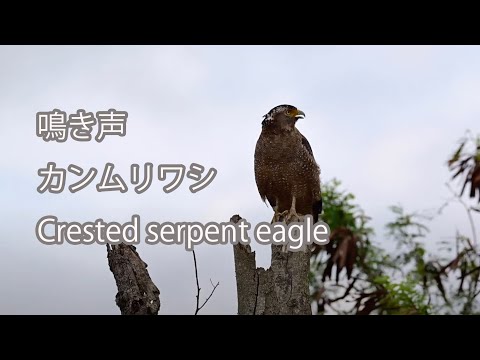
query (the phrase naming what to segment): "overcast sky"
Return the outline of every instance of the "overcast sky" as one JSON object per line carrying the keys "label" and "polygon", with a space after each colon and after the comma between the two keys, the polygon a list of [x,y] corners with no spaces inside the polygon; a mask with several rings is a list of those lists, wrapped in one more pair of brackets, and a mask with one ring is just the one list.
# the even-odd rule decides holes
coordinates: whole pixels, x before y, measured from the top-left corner
{"label": "overcast sky", "polygon": [[[393,204],[401,204],[408,210],[435,209],[450,196],[444,184],[449,176],[445,162],[465,130],[480,131],[480,48],[475,46],[67,46],[1,46],[0,51],[0,170],[1,217],[0,266],[0,314],[119,314],[115,303],[116,285],[107,265],[105,246],[45,246],[35,238],[35,224],[43,215],[55,215],[62,221],[92,221],[98,218],[125,223],[134,214],[140,214],[143,225],[149,222],[179,221],[222,222],[237,212],[253,224],[271,219],[272,210],[262,203],[254,181],[253,154],[263,115],[278,104],[291,104],[306,112],[306,118],[298,122],[298,128],[309,140],[322,172],[322,182],[338,177],[344,188],[356,194],[358,202],[371,217],[379,242],[385,242],[385,223],[392,219],[387,207]],[[195,309],[195,282],[192,255],[179,246],[140,244],[138,250],[161,293],[161,314],[192,314]],[[35,114],[55,108],[74,114],[79,109],[95,112],[112,108],[129,112],[126,137],[108,136],[102,143],[86,142],[46,143],[35,135]],[[35,190],[41,181],[36,171],[51,160],[63,168],[73,163],[87,170],[94,165],[100,172],[108,161],[130,186],[127,193],[97,193],[94,184],[74,194],[40,194]],[[217,169],[218,175],[210,186],[194,195],[188,191],[188,179],[174,192],[166,195],[157,179],[144,194],[136,195],[128,181],[130,164],[199,163]],[[200,282],[206,296],[210,288],[210,279],[221,284],[202,314],[235,314],[237,308],[232,246],[201,245],[197,248]],[[431,226],[430,245],[454,235],[457,229],[469,234],[467,219],[460,206],[451,205]],[[254,243],[259,266],[269,266],[270,248]],[[76,176],[68,174],[67,186]]]}

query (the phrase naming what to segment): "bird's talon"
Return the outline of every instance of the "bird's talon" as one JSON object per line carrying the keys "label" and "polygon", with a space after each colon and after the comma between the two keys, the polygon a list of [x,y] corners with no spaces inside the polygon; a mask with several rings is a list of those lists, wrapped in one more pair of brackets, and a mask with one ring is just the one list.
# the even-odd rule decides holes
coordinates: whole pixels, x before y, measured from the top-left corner
{"label": "bird's talon", "polygon": [[286,221],[286,219],[287,219],[289,215],[289,211],[287,210],[286,210],[280,214],[281,219],[282,221]]}
{"label": "bird's talon", "polygon": [[290,213],[286,216],[285,221],[287,223],[295,222],[299,222],[303,221],[303,216],[301,216],[295,212],[288,212]]}

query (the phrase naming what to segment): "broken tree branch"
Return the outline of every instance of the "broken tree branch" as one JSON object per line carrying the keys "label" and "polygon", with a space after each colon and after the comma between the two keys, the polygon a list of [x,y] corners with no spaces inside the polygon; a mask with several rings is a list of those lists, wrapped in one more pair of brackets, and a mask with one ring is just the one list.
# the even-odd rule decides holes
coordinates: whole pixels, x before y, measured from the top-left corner
{"label": "broken tree branch", "polygon": [[115,245],[111,245],[107,244],[107,258],[110,269],[114,276],[118,291],[116,295],[116,303],[120,310],[122,315],[157,315],[160,308],[160,292],[151,279],[147,270],[147,265],[140,257],[136,250],[135,246],[123,244]]}

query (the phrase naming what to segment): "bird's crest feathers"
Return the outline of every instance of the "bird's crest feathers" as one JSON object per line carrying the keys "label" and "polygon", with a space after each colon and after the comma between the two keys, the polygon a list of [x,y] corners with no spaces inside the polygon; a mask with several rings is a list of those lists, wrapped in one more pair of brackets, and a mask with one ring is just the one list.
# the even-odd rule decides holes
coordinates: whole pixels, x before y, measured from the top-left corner
{"label": "bird's crest feathers", "polygon": [[287,104],[283,104],[275,107],[270,110],[267,114],[263,115],[263,118],[262,125],[265,125],[272,121],[277,113],[284,112],[288,110],[296,110],[296,107]]}

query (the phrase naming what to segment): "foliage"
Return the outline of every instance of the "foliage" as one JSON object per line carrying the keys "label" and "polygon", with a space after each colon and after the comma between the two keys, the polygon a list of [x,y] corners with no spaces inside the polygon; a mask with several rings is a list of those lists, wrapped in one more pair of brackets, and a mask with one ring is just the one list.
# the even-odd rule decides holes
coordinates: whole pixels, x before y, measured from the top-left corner
{"label": "foliage", "polygon": [[[406,213],[400,205],[389,207],[394,219],[386,225],[388,236],[396,245],[396,251],[387,251],[374,243],[371,239],[374,235],[373,230],[369,225],[369,218],[355,201],[354,195],[340,189],[341,182],[335,179],[323,185],[322,192],[324,207],[323,220],[329,224],[331,230],[330,243],[324,247],[315,247],[312,253],[310,281],[312,298],[317,313],[360,314],[471,314],[480,312],[478,283],[480,276],[480,258],[475,245],[477,241],[459,233],[452,242],[441,241],[437,251],[427,251],[425,245],[429,229],[425,224],[433,218],[416,213]],[[452,201],[461,201],[467,211],[474,235],[475,230],[472,212],[480,210],[472,206],[467,206],[461,199],[466,184],[470,183],[473,190],[478,188],[480,197],[480,137],[468,141],[462,139],[461,144],[448,163],[450,170],[455,172],[453,179],[461,174],[465,176],[460,193],[453,196]],[[464,152],[473,143],[471,153]],[[448,253],[446,258],[441,256],[442,251]]]}
{"label": "foliage", "polygon": [[475,198],[477,192],[478,194],[478,201],[480,204],[480,135],[473,137],[468,131],[466,136],[459,141],[459,145],[457,149],[448,161],[448,167],[454,174],[452,180],[458,177],[463,177],[463,184],[459,195],[462,196],[467,185],[470,184],[469,198]]}

